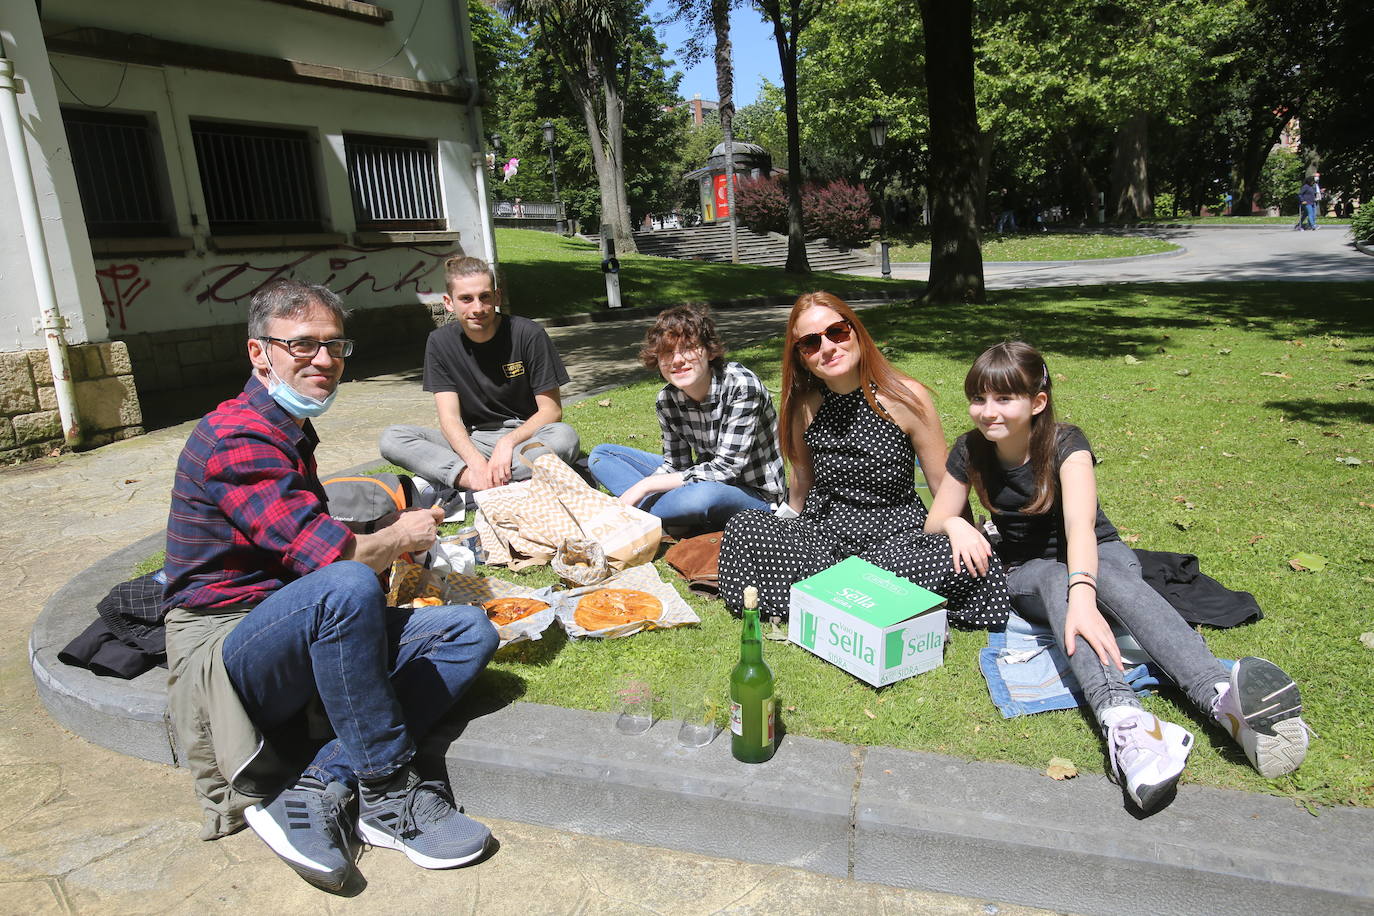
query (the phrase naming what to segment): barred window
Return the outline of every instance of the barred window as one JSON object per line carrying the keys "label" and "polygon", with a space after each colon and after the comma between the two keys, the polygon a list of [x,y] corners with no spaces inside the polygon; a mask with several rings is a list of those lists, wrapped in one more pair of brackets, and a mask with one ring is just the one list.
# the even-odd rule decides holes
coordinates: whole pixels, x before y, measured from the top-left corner
{"label": "barred window", "polygon": [[146,116],[62,107],[61,112],[71,152],[78,191],[90,237],[99,238],[171,235],[171,228],[159,157],[155,152],[158,145],[156,132]]}
{"label": "barred window", "polygon": [[271,232],[314,232],[324,228],[310,139],[305,131],[191,120],[190,124],[211,232],[229,235]]}
{"label": "barred window", "polygon": [[363,230],[440,230],[446,228],[438,182],[437,158],[434,141],[346,134],[344,138],[347,167],[357,227]]}

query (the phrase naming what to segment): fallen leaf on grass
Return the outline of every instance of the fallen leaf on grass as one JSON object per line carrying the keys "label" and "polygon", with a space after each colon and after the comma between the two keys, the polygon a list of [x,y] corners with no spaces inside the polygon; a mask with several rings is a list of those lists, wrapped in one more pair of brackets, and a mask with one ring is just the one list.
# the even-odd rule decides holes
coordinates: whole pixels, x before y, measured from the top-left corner
{"label": "fallen leaf on grass", "polygon": [[1172,525],[1181,531],[1186,531],[1193,526],[1193,522],[1190,520],[1176,520],[1171,523]]}
{"label": "fallen leaf on grass", "polygon": [[1320,572],[1326,568],[1328,561],[1325,557],[1310,553],[1304,552],[1296,555],[1289,560],[1289,565],[1296,571],[1305,571]]}
{"label": "fallen leaf on grass", "polygon": [[870,710],[864,707],[863,712],[871,719],[875,719],[878,717]]}
{"label": "fallen leaf on grass", "polygon": [[1045,774],[1051,778],[1060,781],[1076,777],[1079,773],[1072,761],[1061,757],[1055,757],[1050,760]]}
{"label": "fallen leaf on grass", "polygon": [[1137,543],[1140,539],[1140,534],[1130,534],[1128,535],[1121,535],[1119,540],[1129,544]]}
{"label": "fallen leaf on grass", "polygon": [[1353,456],[1348,456],[1344,457],[1337,457],[1336,462],[1349,466],[1358,466],[1362,464],[1361,459]]}
{"label": "fallen leaf on grass", "polygon": [[1368,503],[1363,501],[1359,501],[1358,504],[1360,507],[1368,509],[1374,509],[1374,503]]}
{"label": "fallen leaf on grass", "polygon": [[1359,637],[1359,641],[1367,647],[1373,649],[1374,649],[1374,632],[1364,632]]}
{"label": "fallen leaf on grass", "polygon": [[1345,438],[1341,432],[1333,430],[1325,430],[1321,432],[1324,437],[1337,438]]}
{"label": "fallen leaf on grass", "polygon": [[609,399],[602,399],[597,402],[599,407],[604,407],[608,408],[612,406],[612,401]]}
{"label": "fallen leaf on grass", "polygon": [[1218,351],[1219,355],[1228,355],[1232,352],[1232,348],[1223,348]]}
{"label": "fallen leaf on grass", "polygon": [[1232,458],[1238,457],[1236,454],[1224,451],[1221,453],[1223,457]]}
{"label": "fallen leaf on grass", "polygon": [[1252,545],[1263,539],[1267,537],[1266,535],[1262,534],[1258,534],[1251,537],[1248,542],[1251,546]]}
{"label": "fallen leaf on grass", "polygon": [[1182,377],[1186,377],[1191,375],[1191,371],[1187,368],[1183,369],[1176,370],[1175,375]]}
{"label": "fallen leaf on grass", "polygon": [[1260,375],[1263,376],[1273,377],[1287,379],[1292,379],[1291,375],[1287,373],[1277,372],[1261,372]]}
{"label": "fallen leaf on grass", "polygon": [[1124,363],[1128,365],[1134,365],[1138,364],[1142,361],[1133,356],[1128,354],[1123,357]]}

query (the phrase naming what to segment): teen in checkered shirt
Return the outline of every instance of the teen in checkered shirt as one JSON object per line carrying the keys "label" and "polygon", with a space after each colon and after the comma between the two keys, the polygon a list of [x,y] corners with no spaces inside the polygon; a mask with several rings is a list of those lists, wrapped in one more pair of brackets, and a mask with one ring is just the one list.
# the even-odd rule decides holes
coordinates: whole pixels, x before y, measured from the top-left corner
{"label": "teen in checkered shirt", "polygon": [[777,419],[770,396],[758,377],[744,365],[724,360],[725,350],[708,309],[683,305],[662,313],[647,333],[639,356],[646,368],[657,368],[667,383],[657,397],[657,411],[662,433],[663,455],[614,444],[598,445],[590,454],[589,467],[596,479],[622,501],[653,513],[675,534],[722,529],[729,518],[742,509],[769,509],[785,499],[784,471],[776,437]]}

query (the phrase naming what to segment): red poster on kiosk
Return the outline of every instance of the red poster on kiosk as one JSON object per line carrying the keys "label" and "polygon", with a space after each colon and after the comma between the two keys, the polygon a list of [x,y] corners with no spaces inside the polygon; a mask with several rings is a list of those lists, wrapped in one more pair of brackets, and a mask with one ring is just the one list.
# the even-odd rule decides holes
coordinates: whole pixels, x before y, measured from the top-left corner
{"label": "red poster on kiosk", "polygon": [[[730,217],[726,179],[724,174],[714,175],[715,219],[725,219]],[[735,174],[735,181],[736,190],[739,186],[739,175]]]}

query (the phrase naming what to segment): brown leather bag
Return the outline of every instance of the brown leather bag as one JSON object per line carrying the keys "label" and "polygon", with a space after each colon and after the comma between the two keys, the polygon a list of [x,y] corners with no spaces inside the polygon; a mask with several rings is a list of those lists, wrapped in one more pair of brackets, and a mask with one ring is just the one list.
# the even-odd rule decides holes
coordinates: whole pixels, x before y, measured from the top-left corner
{"label": "brown leather bag", "polygon": [[716,531],[681,540],[676,543],[665,553],[663,559],[688,582],[690,589],[712,596],[718,594],[719,560],[723,531]]}

